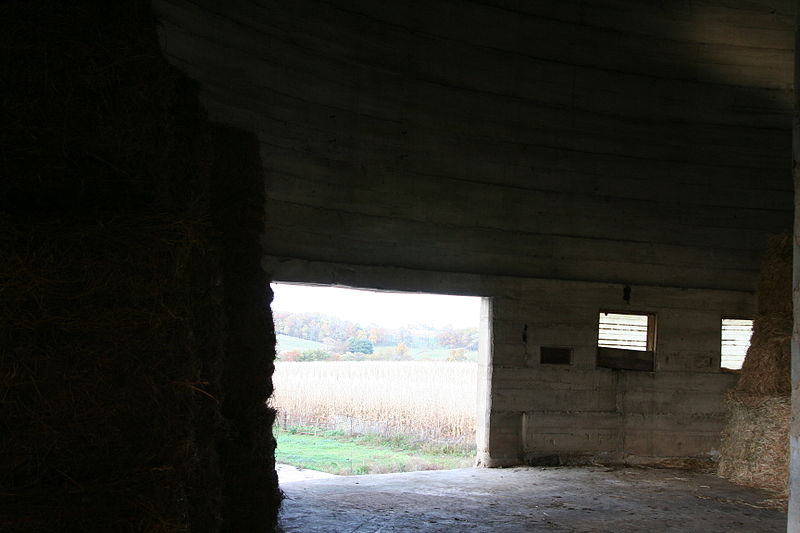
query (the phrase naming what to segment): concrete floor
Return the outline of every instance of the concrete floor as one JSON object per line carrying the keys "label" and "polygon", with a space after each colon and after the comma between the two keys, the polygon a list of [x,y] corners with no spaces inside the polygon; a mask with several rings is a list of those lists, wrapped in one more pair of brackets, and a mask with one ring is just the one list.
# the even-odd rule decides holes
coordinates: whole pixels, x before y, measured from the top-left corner
{"label": "concrete floor", "polygon": [[276,471],[279,480],[279,484],[282,486],[286,483],[291,482],[336,477],[336,475],[315,470],[301,468],[286,464],[278,463],[276,465]]}
{"label": "concrete floor", "polygon": [[281,524],[286,533],[471,532],[513,533],[530,532],[620,533],[644,532],[705,533],[766,533],[786,531],[786,513],[764,508],[770,504],[766,493],[736,486],[714,476],[660,469],[614,469],[594,467],[590,468],[553,468],[469,469],[361,476],[349,476],[285,483],[280,486],[286,495],[281,514]]}

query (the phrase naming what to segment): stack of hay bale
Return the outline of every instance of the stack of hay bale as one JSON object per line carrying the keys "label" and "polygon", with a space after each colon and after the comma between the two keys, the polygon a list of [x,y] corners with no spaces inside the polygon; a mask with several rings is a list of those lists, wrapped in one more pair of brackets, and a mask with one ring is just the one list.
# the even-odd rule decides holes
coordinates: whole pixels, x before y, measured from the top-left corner
{"label": "stack of hay bale", "polygon": [[198,101],[196,85],[168,63],[162,53],[150,0],[110,2],[16,0],[0,4],[0,58],[7,83],[0,101],[0,270],[0,529],[3,533],[235,531],[275,531],[280,499],[271,430],[274,413],[268,406],[274,349],[267,276],[261,267],[260,239],[264,226],[263,172],[256,135],[209,122]]}
{"label": "stack of hay bale", "polygon": [[791,412],[791,340],[793,323],[792,310],[792,238],[789,234],[771,237],[763,264],[757,292],[758,312],[754,319],[752,340],[737,385],[727,396],[728,420],[722,439],[721,454],[718,470],[719,475],[739,484],[766,489],[775,493],[778,500],[785,505],[787,494],[789,447],[788,437]]}

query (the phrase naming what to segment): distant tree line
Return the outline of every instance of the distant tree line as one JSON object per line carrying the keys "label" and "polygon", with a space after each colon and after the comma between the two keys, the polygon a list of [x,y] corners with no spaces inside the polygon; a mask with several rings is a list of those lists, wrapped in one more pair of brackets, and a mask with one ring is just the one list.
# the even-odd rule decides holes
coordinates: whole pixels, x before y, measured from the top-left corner
{"label": "distant tree line", "polygon": [[327,338],[342,341],[352,338],[368,338],[368,331],[356,323],[331,316],[318,313],[299,313],[277,312],[274,315],[275,331],[279,333],[313,341],[322,342]]}
{"label": "distant tree line", "polygon": [[453,361],[466,360],[466,352],[475,352],[478,347],[478,328],[457,328],[447,327],[439,328],[427,325],[416,325],[398,328],[385,328],[374,326],[364,327],[356,323],[320,313],[299,313],[275,312],[274,317],[276,333],[323,343],[325,349],[289,350],[279,354],[281,361],[320,361],[327,360],[350,361],[375,360],[408,360],[412,359],[410,349],[448,349],[450,353],[446,360]]}
{"label": "distant tree line", "polygon": [[274,319],[276,332],[291,336],[323,343],[334,348],[342,348],[338,352],[347,351],[352,340],[367,339],[374,346],[394,346],[401,343],[411,348],[463,348],[469,351],[478,350],[478,328],[457,328],[447,327],[439,328],[427,325],[415,325],[398,328],[384,328],[376,326],[365,327],[351,321],[319,313],[301,313],[275,312]]}

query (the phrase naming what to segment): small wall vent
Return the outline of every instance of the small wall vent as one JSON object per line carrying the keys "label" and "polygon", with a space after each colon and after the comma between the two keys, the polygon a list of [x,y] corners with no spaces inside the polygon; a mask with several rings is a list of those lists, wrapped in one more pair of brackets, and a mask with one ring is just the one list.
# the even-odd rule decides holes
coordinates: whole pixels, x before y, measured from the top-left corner
{"label": "small wall vent", "polygon": [[566,365],[570,365],[572,358],[572,349],[565,347],[546,347],[542,346],[540,349],[540,364]]}

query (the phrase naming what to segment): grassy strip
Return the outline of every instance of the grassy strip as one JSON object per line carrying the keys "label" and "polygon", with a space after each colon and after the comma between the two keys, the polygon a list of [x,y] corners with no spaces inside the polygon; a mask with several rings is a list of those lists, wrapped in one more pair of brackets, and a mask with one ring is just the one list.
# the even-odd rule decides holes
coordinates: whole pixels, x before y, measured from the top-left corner
{"label": "grassy strip", "polygon": [[347,436],[340,432],[315,428],[292,428],[285,430],[275,428],[278,445],[276,456],[277,462],[340,475],[352,475],[462,468],[472,466],[474,459],[474,450],[466,450],[450,445],[441,445],[416,441],[403,436],[385,437],[373,435],[355,436]]}

